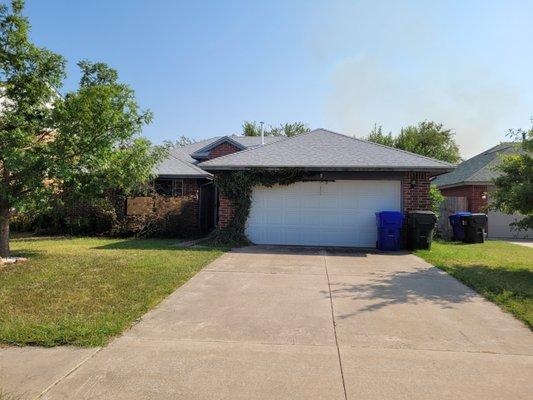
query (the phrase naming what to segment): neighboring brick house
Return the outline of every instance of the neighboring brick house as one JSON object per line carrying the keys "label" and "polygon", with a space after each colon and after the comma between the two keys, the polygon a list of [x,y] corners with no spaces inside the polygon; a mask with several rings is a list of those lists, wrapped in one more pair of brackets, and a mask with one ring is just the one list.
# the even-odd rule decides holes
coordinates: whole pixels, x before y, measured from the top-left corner
{"label": "neighboring brick house", "polygon": [[[321,129],[260,146],[214,158],[208,157],[196,166],[215,175],[231,171],[258,168],[276,169],[283,168],[296,168],[308,170],[309,175],[304,181],[285,186],[276,185],[270,188],[258,186],[253,190],[251,211],[246,226],[246,234],[252,242],[260,244],[322,245],[341,246],[374,247],[376,238],[375,212],[384,210],[405,211],[430,209],[429,189],[431,177],[454,170],[454,166],[448,163]],[[222,228],[227,227],[234,215],[233,203],[221,194],[218,198],[217,224]]]}
{"label": "neighboring brick house", "polygon": [[488,221],[487,232],[489,237],[500,238],[527,237],[533,237],[533,232],[516,232],[508,225],[521,217],[517,215],[510,215],[488,209],[490,198],[490,194],[495,188],[492,180],[500,174],[496,169],[504,155],[516,154],[522,150],[517,143],[505,142],[491,148],[459,164],[455,170],[449,173],[438,176],[432,183],[437,186],[445,197],[466,197],[468,204],[468,209],[464,211],[488,213]]}

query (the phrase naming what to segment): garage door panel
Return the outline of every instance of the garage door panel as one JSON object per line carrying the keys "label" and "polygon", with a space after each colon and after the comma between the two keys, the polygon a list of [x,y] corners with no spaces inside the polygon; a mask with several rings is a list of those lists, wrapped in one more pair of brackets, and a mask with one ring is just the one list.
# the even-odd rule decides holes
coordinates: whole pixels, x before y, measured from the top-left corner
{"label": "garage door panel", "polygon": [[374,212],[384,210],[401,210],[400,181],[337,181],[335,182],[302,182],[287,186],[275,186],[271,188],[258,187],[254,189],[252,204],[246,230],[248,237],[252,242],[260,244],[328,245],[333,246],[374,246],[377,235]]}
{"label": "garage door panel", "polygon": [[520,220],[524,217],[518,214],[511,215],[496,211],[488,211],[488,237],[495,238],[533,238],[533,230],[519,231],[514,230],[510,225],[512,223]]}

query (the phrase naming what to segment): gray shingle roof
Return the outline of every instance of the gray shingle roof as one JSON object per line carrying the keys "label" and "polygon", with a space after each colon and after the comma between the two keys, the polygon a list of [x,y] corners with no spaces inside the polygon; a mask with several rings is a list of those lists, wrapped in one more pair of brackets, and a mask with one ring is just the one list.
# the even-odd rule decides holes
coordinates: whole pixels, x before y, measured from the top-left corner
{"label": "gray shingle roof", "polygon": [[310,132],[268,144],[200,163],[200,167],[207,170],[242,169],[254,167],[272,168],[295,167],[312,169],[335,170],[411,170],[447,172],[455,168],[452,164],[363,140],[350,137],[322,129],[318,129]]}
{"label": "gray shingle roof", "polygon": [[437,177],[433,182],[438,187],[443,187],[455,185],[476,183],[481,184],[488,184],[500,174],[494,168],[500,163],[502,155],[521,152],[516,143],[506,142],[498,145],[459,164],[455,170],[449,173]]}
{"label": "gray shingle roof", "polygon": [[[168,151],[168,155],[165,158],[155,169],[154,173],[159,176],[189,177],[194,178],[210,177],[211,174],[197,167],[198,161],[190,156],[192,154],[202,152],[203,149],[208,147],[224,137],[214,137],[185,146],[171,149]],[[250,148],[261,145],[261,137],[249,137],[233,135],[228,137],[246,148]],[[267,137],[265,137],[265,144],[272,143],[285,138],[282,137]]]}

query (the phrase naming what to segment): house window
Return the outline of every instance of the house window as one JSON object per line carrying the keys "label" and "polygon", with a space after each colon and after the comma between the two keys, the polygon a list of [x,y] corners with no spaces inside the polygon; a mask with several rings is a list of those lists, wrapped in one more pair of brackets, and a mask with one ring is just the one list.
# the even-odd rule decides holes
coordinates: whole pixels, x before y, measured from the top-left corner
{"label": "house window", "polygon": [[177,197],[183,195],[183,179],[157,179],[155,182],[155,191],[160,195],[168,197]]}

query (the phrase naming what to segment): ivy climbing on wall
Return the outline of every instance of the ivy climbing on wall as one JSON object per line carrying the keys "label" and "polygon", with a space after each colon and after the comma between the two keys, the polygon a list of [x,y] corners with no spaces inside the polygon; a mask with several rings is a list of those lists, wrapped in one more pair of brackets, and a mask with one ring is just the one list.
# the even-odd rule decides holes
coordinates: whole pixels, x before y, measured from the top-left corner
{"label": "ivy climbing on wall", "polygon": [[214,183],[222,194],[232,201],[234,208],[234,217],[230,223],[226,228],[222,229],[217,228],[210,237],[216,242],[230,245],[245,244],[250,243],[245,234],[245,225],[250,212],[252,198],[253,187],[257,185],[271,187],[277,184],[282,185],[287,185],[304,180],[305,177],[310,177],[313,173],[300,169],[294,168],[285,168],[273,170],[255,168],[248,170],[227,172],[216,174],[214,179]]}

